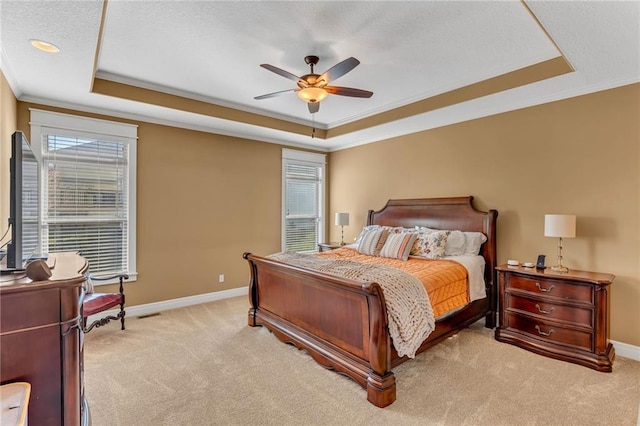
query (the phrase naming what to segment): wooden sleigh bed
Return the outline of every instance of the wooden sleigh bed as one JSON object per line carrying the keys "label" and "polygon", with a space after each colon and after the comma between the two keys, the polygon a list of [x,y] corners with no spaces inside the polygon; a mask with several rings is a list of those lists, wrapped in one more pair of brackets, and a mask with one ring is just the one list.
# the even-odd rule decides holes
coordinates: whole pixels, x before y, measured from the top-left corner
{"label": "wooden sleigh bed", "polygon": [[[242,256],[249,261],[251,273],[249,288],[250,309],[248,315],[248,326],[265,326],[282,341],[307,351],[320,365],[350,377],[366,389],[368,401],[379,407],[388,406],[396,400],[396,381],[392,369],[410,358],[398,356],[389,334],[384,296],[380,285],[374,282],[363,283],[282,263],[272,259],[247,253]],[[481,232],[488,238],[479,252],[485,259],[485,284],[487,297],[471,302],[461,309],[437,321],[435,329],[419,348],[418,354],[484,317],[486,327],[494,328],[496,324],[497,284],[495,269],[496,265],[496,227],[497,211],[482,212],[475,209],[472,204],[473,196],[450,198],[391,200],[380,211],[368,211],[367,225],[401,226],[406,227],[422,226],[436,229]]]}

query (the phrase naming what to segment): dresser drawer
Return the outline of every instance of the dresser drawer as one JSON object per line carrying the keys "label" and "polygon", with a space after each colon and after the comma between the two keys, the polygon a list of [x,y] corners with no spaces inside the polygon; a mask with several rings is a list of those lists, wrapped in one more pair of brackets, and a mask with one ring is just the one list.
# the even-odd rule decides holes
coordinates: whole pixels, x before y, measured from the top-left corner
{"label": "dresser drawer", "polygon": [[60,291],[57,287],[34,292],[27,291],[5,294],[0,298],[0,333],[14,332],[18,330],[49,326],[57,326],[60,321]]}
{"label": "dresser drawer", "polygon": [[593,333],[549,324],[530,317],[515,314],[507,312],[504,319],[506,328],[516,330],[526,334],[536,339],[551,343],[561,344],[587,351],[593,351]]}
{"label": "dresser drawer", "polygon": [[544,301],[530,299],[512,294],[505,295],[505,309],[508,311],[517,311],[523,314],[537,317],[543,320],[548,319],[565,322],[572,325],[594,328],[594,320],[593,309],[580,307],[570,306]]}
{"label": "dresser drawer", "polygon": [[527,277],[513,274],[509,276],[506,282],[506,286],[505,291],[518,290],[528,292],[536,295],[563,300],[581,302],[592,304],[594,303],[593,286],[576,284],[570,282],[545,278]]}

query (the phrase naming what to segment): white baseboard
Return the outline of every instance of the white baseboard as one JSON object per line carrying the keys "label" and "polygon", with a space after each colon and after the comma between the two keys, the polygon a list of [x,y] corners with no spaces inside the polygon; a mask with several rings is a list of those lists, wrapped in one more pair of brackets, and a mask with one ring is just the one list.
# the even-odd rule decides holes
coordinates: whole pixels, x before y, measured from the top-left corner
{"label": "white baseboard", "polygon": [[[148,315],[167,310],[220,300],[235,297],[247,295],[248,287],[238,288],[203,294],[141,305],[126,307],[126,311],[127,317],[141,316]],[[640,347],[616,341],[611,341],[615,349],[616,356],[628,358],[636,361],[640,361]],[[106,311],[100,315],[96,315],[89,317],[88,323],[107,315],[117,315],[118,310]]]}
{"label": "white baseboard", "polygon": [[[248,286],[238,288],[203,294],[158,302],[132,306],[125,306],[126,317],[135,317],[153,314],[163,311],[204,303],[240,296],[246,296],[248,292]],[[116,316],[119,310],[109,310],[97,315],[93,315],[88,318],[88,324],[97,319],[110,315]]]}
{"label": "white baseboard", "polygon": [[612,340],[611,343],[614,345],[616,357],[619,356],[637,361],[640,361],[640,347]]}

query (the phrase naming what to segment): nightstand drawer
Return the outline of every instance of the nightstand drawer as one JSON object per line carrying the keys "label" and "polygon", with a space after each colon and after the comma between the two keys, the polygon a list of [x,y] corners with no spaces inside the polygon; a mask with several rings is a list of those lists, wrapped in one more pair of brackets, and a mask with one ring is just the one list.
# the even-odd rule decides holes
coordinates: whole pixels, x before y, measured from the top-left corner
{"label": "nightstand drawer", "polygon": [[594,304],[593,286],[574,284],[570,282],[544,278],[531,278],[513,274],[509,276],[506,282],[506,291],[508,292],[513,289],[532,293],[538,295],[547,297]]}
{"label": "nightstand drawer", "polygon": [[587,351],[593,351],[593,333],[579,330],[566,328],[536,320],[532,318],[518,315],[507,312],[505,316],[505,328],[512,329],[526,334],[536,339],[542,340],[546,342],[561,344]]}
{"label": "nightstand drawer", "polygon": [[517,311],[523,314],[537,317],[543,320],[548,319],[566,322],[571,325],[593,328],[594,326],[593,309],[568,306],[544,301],[530,299],[511,294],[505,295],[505,309],[508,311]]}

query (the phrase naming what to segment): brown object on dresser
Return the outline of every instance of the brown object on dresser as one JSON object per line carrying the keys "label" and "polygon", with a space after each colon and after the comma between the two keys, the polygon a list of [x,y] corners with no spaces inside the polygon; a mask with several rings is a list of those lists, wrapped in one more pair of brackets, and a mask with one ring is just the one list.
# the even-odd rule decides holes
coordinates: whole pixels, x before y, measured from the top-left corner
{"label": "brown object on dresser", "polygon": [[324,252],[343,247],[339,242],[328,242],[324,243],[320,243],[318,244],[318,248],[319,252]]}
{"label": "brown object on dresser", "polygon": [[[246,253],[242,256],[248,260],[251,272],[249,288],[250,308],[247,321],[250,326],[265,326],[281,341],[293,344],[300,349],[305,349],[319,364],[351,378],[367,390],[367,400],[378,407],[388,406],[396,400],[396,382],[392,369],[409,358],[399,357],[390,339],[384,295],[379,284],[359,282],[282,263],[272,259]],[[472,206],[473,197],[389,200],[384,208],[379,211],[369,210],[367,224],[411,227],[418,226],[441,229],[483,232],[488,239],[479,253],[486,259],[485,278],[487,297],[470,303],[456,312],[436,322],[436,328],[418,349],[420,353],[480,319],[484,317],[488,328],[495,328],[496,312],[496,211],[480,212]]]}
{"label": "brown object on dresser", "polygon": [[554,272],[549,269],[534,269],[502,265],[497,268],[499,276],[499,303],[500,321],[494,337],[499,341],[509,343],[545,356],[582,365],[603,372],[611,372],[615,353],[613,346],[609,341],[609,289],[615,275],[572,270],[567,273]]}
{"label": "brown object on dresser", "polygon": [[49,279],[52,274],[50,269],[47,263],[43,259],[40,259],[29,262],[26,266],[25,272],[27,277],[33,281],[44,281]]}
{"label": "brown object on dresser", "polygon": [[84,293],[82,286],[88,265],[85,259],[74,253],[59,253],[49,255],[48,264],[54,266],[50,280],[33,282],[22,273],[0,276],[0,316],[1,384],[16,382],[28,382],[32,386],[28,412],[28,423],[34,425],[79,425],[88,423],[88,407],[84,398],[82,371],[83,353],[83,339],[80,309]]}

